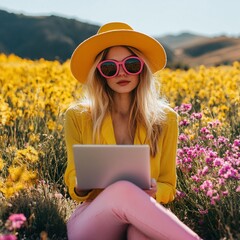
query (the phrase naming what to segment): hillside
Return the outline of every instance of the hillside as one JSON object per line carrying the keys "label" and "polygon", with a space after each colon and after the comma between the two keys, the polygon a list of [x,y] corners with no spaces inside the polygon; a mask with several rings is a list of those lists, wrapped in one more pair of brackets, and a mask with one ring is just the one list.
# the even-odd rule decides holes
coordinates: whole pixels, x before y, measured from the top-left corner
{"label": "hillside", "polygon": [[[99,26],[71,19],[55,16],[42,16],[40,17],[26,16],[22,14],[15,14],[0,10],[0,52],[7,54],[13,53],[23,58],[36,59],[44,58],[47,60],[56,60],[64,61],[70,58],[73,51],[78,44],[96,33],[99,28]],[[166,50],[168,58],[168,67],[184,66],[189,67],[202,64],[210,66],[215,65],[228,64],[240,59],[240,38],[232,38],[224,36],[212,38],[185,32],[177,35],[168,35],[155,38],[162,43]]]}
{"label": "hillside", "polygon": [[207,66],[213,66],[226,64],[230,64],[235,61],[240,61],[240,38],[233,38],[222,36],[223,37],[218,37],[200,40],[197,42],[177,48],[174,51],[175,57],[175,61],[179,60],[181,62],[187,65],[192,66],[197,66],[203,64]]}
{"label": "hillside", "polygon": [[0,10],[0,52],[8,54],[13,53],[19,56],[32,59],[44,58],[50,60],[58,59],[64,61],[70,57],[72,52],[79,43],[96,33],[99,27],[95,25],[80,22],[76,20],[54,16],[38,17],[33,17],[10,13]]}
{"label": "hillside", "polygon": [[204,40],[209,39],[208,37],[204,36],[202,36],[186,32],[184,32],[179,34],[173,35],[167,35],[160,37],[157,38],[158,40],[164,44],[168,45],[172,50],[182,47],[187,46],[190,44],[198,43],[200,41]]}

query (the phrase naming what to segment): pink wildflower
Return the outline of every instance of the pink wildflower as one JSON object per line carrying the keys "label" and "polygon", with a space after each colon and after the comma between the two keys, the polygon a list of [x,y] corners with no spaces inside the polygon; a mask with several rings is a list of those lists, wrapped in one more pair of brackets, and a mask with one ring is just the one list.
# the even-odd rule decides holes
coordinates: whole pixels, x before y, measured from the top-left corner
{"label": "pink wildflower", "polygon": [[186,134],[181,133],[178,138],[179,140],[184,142],[188,141],[188,136],[184,135]]}
{"label": "pink wildflower", "polygon": [[180,197],[180,199],[185,197],[187,195],[185,193],[178,190],[177,190],[176,194],[179,199]]}
{"label": "pink wildflower", "polygon": [[181,149],[177,149],[177,155],[179,156],[183,156],[184,155],[184,151]]}
{"label": "pink wildflower", "polygon": [[194,189],[192,190],[198,193],[199,192],[199,188],[195,187],[191,189]]}
{"label": "pink wildflower", "polygon": [[9,235],[2,235],[0,236],[0,240],[17,240],[17,237],[16,236],[12,234],[7,234]]}
{"label": "pink wildflower", "polygon": [[217,140],[218,140],[218,143],[227,144],[229,141],[229,139],[223,136],[219,136]]}
{"label": "pink wildflower", "polygon": [[183,121],[180,121],[179,125],[182,126],[188,126],[189,125],[189,121],[185,119],[181,120]]}
{"label": "pink wildflower", "polygon": [[213,162],[213,165],[216,166],[222,166],[223,162],[224,162],[222,158],[215,158]]}
{"label": "pink wildflower", "polygon": [[206,137],[206,139],[211,140],[209,139],[214,139],[214,136],[211,134],[207,134]]}
{"label": "pink wildflower", "polygon": [[211,190],[213,187],[213,185],[211,180],[205,180],[200,187],[201,190],[206,190],[210,188]]}
{"label": "pink wildflower", "polygon": [[190,119],[192,120],[197,119],[201,119],[202,117],[202,113],[192,113]]}
{"label": "pink wildflower", "polygon": [[222,195],[225,196],[227,196],[229,192],[227,191],[229,190],[224,190],[226,191],[222,191]]}
{"label": "pink wildflower", "polygon": [[210,122],[209,121],[208,126],[212,128],[215,128],[221,125],[221,122],[218,120],[214,120],[216,121]]}
{"label": "pink wildflower", "polygon": [[200,182],[200,180],[199,176],[195,175],[194,175],[190,177],[194,180],[192,181],[199,182]]}
{"label": "pink wildflower", "polygon": [[208,214],[208,209],[202,210],[204,209],[198,209],[199,213],[203,215]]}
{"label": "pink wildflower", "polygon": [[210,134],[210,132],[208,128],[206,127],[202,127],[204,128],[201,128],[200,132],[203,134],[206,134],[204,135]]}
{"label": "pink wildflower", "polygon": [[11,223],[10,227],[9,225],[9,230],[17,229],[21,228],[21,227],[24,223],[26,221],[26,217],[22,214],[21,213],[19,214],[12,214],[8,219]]}
{"label": "pink wildflower", "polygon": [[208,197],[212,197],[213,193],[214,193],[212,189],[209,189],[206,193],[206,194]]}
{"label": "pink wildflower", "polygon": [[237,146],[240,147],[240,139],[235,139],[233,144],[235,145],[233,146]]}
{"label": "pink wildflower", "polygon": [[215,202],[220,200],[220,198],[219,194],[217,194],[211,198],[211,204],[214,205],[216,204],[217,203]]}
{"label": "pink wildflower", "polygon": [[209,169],[208,166],[205,166],[202,171],[202,175],[206,175]]}
{"label": "pink wildflower", "polygon": [[190,104],[183,104],[179,107],[177,107],[176,106],[175,111],[183,113],[187,113],[192,109],[192,105]]}
{"label": "pink wildflower", "polygon": [[207,157],[206,158],[206,163],[210,165],[211,165],[217,156],[217,153],[211,150],[210,150]]}
{"label": "pink wildflower", "polygon": [[226,180],[223,178],[219,178],[218,181],[219,185],[221,185],[221,186],[225,185]]}

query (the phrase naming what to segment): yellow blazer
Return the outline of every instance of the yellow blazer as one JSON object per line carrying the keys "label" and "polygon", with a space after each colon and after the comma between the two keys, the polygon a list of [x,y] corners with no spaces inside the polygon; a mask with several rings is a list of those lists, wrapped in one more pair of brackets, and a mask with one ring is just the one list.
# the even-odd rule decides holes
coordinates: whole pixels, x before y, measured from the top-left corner
{"label": "yellow blazer", "polygon": [[[155,157],[151,157],[151,177],[156,179],[157,183],[157,187],[156,200],[161,203],[167,203],[173,200],[176,192],[176,157],[178,134],[178,115],[170,108],[166,108],[167,117],[166,121],[163,125],[161,134],[158,143],[159,150]],[[91,115],[88,110],[80,105],[71,106],[66,112],[65,117],[65,138],[67,150],[67,167],[64,175],[64,179],[71,197],[76,201],[81,202],[94,199],[100,192],[100,190],[93,190],[87,195],[83,197],[78,197],[73,188],[76,186],[76,178],[72,148],[73,144],[93,144]],[[100,139],[97,144],[116,144],[116,143],[111,116],[109,113],[105,118],[103,122]],[[146,135],[146,130],[141,126],[137,126],[134,140],[134,144],[149,144],[145,141]]]}

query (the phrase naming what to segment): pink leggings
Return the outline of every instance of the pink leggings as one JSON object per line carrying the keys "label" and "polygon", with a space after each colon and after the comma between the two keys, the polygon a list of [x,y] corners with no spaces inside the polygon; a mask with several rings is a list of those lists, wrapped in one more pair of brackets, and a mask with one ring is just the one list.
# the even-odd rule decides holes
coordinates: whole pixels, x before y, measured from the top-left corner
{"label": "pink leggings", "polygon": [[103,191],[91,202],[86,202],[78,206],[70,218],[67,224],[68,238],[70,240],[120,240],[124,239],[133,240],[143,240],[152,239],[157,240],[162,239],[185,240],[200,239],[196,233],[195,233],[184,224],[171,212],[158,203],[152,198],[132,183],[125,181],[119,181],[109,186]]}

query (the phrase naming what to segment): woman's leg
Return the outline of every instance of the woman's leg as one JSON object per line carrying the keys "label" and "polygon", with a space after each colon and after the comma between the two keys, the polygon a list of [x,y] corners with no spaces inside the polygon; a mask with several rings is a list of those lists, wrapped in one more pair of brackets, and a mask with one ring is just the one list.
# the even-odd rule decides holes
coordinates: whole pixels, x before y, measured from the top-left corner
{"label": "woman's leg", "polygon": [[[77,207],[71,216],[67,224],[68,240],[125,240],[126,235],[125,235],[128,225],[118,220],[114,215],[109,212],[109,209],[104,210],[101,206],[97,207],[96,205],[92,207],[92,202],[85,202]],[[99,204],[108,205],[107,201],[106,203],[99,202]]]}
{"label": "woman's leg", "polygon": [[120,181],[113,184],[107,188],[95,199],[79,213],[73,213],[74,216],[70,219],[67,226],[68,230],[68,236],[70,240],[76,239],[87,240],[113,240],[121,239],[128,226],[131,225],[150,239],[176,239],[181,240],[200,239],[195,233],[184,224],[172,213],[156,202],[153,198],[149,197],[146,193],[130,182],[124,181]]}

